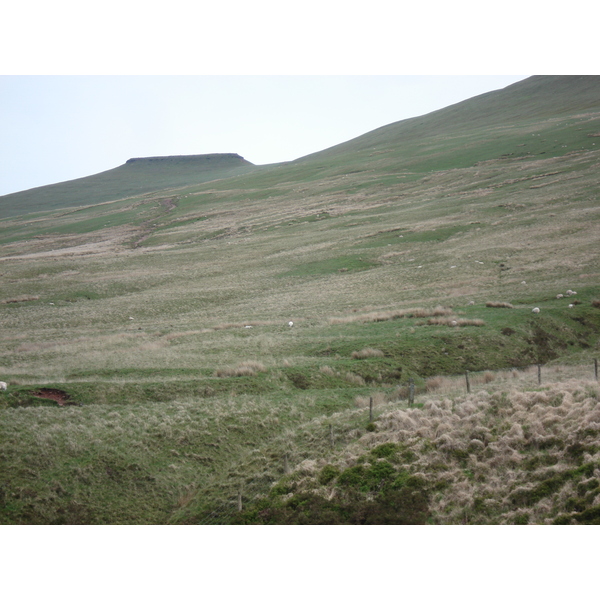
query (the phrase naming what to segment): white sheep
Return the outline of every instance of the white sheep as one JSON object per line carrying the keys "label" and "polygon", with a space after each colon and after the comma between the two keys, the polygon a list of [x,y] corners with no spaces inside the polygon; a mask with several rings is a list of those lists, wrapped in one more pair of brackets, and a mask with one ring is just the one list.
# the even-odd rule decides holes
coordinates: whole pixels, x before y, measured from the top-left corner
{"label": "white sheep", "polygon": [[537,314],[541,311],[540,310],[538,307],[534,307],[536,308],[533,308],[532,312],[536,314]]}
{"label": "white sheep", "polygon": [[564,297],[563,294],[558,294],[556,297],[556,299],[560,299]]}
{"label": "white sheep", "polygon": [[574,304],[569,304],[568,306],[569,308],[573,308],[574,306]]}
{"label": "white sheep", "polygon": [[2,391],[6,391],[8,387],[6,382],[0,381],[0,390]]}
{"label": "white sheep", "polygon": [[289,321],[288,324],[289,327],[293,327],[294,323],[291,321]]}

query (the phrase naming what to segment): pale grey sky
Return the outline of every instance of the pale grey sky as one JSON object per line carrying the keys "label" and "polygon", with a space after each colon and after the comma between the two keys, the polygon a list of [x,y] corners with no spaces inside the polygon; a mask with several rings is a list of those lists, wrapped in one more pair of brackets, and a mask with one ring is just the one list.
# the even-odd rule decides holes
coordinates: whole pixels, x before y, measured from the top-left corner
{"label": "pale grey sky", "polygon": [[0,76],[0,195],[93,174],[119,166],[130,157],[236,152],[254,164],[265,164],[290,160],[330,147],[389,123],[424,114],[485,92],[504,87],[527,76],[511,76],[91,76]]}
{"label": "pale grey sky", "polygon": [[270,0],[230,0],[220,3],[172,0],[167,5],[130,0],[82,3],[78,0],[31,0],[26,3],[6,3],[0,10],[3,26],[0,38],[0,195],[102,172],[137,156],[237,152],[256,165],[290,160],[330,147],[387,124],[426,113],[537,74],[595,74],[596,36],[585,33],[586,21],[575,0],[568,11],[556,11],[542,0],[505,0],[501,5],[471,0],[417,2],[309,0],[296,4]]}

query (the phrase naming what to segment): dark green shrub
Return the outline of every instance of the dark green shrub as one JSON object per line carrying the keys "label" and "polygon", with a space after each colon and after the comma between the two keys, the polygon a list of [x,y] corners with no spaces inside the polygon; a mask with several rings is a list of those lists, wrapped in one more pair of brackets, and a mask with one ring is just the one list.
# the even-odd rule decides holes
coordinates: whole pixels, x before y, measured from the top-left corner
{"label": "dark green shrub", "polygon": [[426,524],[429,517],[428,500],[426,493],[405,488],[398,490],[390,490],[379,497],[373,502],[366,502],[357,506],[353,516],[352,523],[370,525],[413,525]]}
{"label": "dark green shrub", "polygon": [[358,466],[351,467],[342,472],[338,478],[338,484],[344,486],[359,487],[362,483],[364,481],[366,468],[361,465],[356,465]]}
{"label": "dark green shrub", "polygon": [[518,514],[514,519],[513,523],[516,525],[527,525],[529,522],[529,515],[527,514]]}
{"label": "dark green shrub", "polygon": [[397,452],[398,448],[396,444],[392,443],[385,443],[378,446],[371,450],[371,454],[378,458],[387,458],[393,455]]}
{"label": "dark green shrub", "polygon": [[381,482],[390,480],[396,475],[396,471],[390,463],[386,461],[379,461],[372,465],[372,466],[368,473],[369,479],[374,485],[379,485]]}
{"label": "dark green shrub", "polygon": [[401,470],[396,477],[393,482],[391,486],[394,489],[399,489],[406,486],[408,481],[411,476],[409,472],[404,470]]}
{"label": "dark green shrub", "polygon": [[396,475],[396,471],[390,463],[386,461],[379,461],[367,468],[360,464],[345,470],[338,478],[338,484],[347,487],[352,487],[364,492],[380,490],[392,481]]}
{"label": "dark green shrub", "polygon": [[322,470],[319,476],[318,480],[321,485],[326,485],[338,476],[340,472],[338,468],[332,465],[326,465]]}
{"label": "dark green shrub", "polygon": [[576,512],[581,513],[587,508],[586,503],[583,499],[579,498],[571,497],[566,501],[565,506],[566,509],[571,512]]}
{"label": "dark green shrub", "polygon": [[293,491],[293,486],[288,482],[278,482],[270,491],[270,495],[275,496],[285,495]]}
{"label": "dark green shrub", "polygon": [[572,517],[578,522],[584,524],[600,524],[600,506],[595,506],[590,508],[589,508],[578,514],[572,515]]}
{"label": "dark green shrub", "polygon": [[570,525],[573,518],[569,515],[560,515],[553,520],[553,524],[558,525]]}
{"label": "dark green shrub", "polygon": [[414,462],[417,458],[417,456],[412,450],[408,449],[403,451],[401,455],[404,460],[408,462]]}

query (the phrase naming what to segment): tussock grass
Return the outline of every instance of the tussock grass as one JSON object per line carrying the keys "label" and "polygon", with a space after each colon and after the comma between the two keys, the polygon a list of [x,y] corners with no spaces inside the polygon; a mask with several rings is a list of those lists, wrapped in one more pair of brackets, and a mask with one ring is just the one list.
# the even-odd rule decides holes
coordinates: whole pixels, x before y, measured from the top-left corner
{"label": "tussock grass", "polygon": [[437,390],[442,387],[446,384],[447,385],[450,380],[448,378],[441,376],[431,377],[426,379],[425,384],[425,388],[426,392],[431,392]]}
{"label": "tussock grass", "polygon": [[215,377],[232,377],[253,376],[259,373],[265,373],[267,370],[263,364],[257,361],[245,361],[234,367],[225,367],[217,369],[215,372]]}
{"label": "tussock grass", "polygon": [[22,296],[15,297],[8,299],[7,299],[0,301],[0,304],[5,304],[20,303],[25,302],[36,301],[40,299],[40,298],[41,297],[37,296],[22,295]]}
{"label": "tussock grass", "polygon": [[430,325],[443,325],[452,327],[456,327],[475,326],[480,327],[485,325],[485,321],[481,319],[450,318],[449,317],[443,318],[440,317],[436,318],[432,318],[428,319],[427,324]]}
{"label": "tussock grass", "polygon": [[262,320],[264,321],[251,320],[253,321],[249,321],[238,323],[223,323],[212,326],[209,330],[216,331],[220,331],[230,329],[237,329],[249,327],[271,326],[276,325],[282,325],[282,322]]}
{"label": "tussock grass", "polygon": [[485,384],[493,382],[496,378],[496,373],[489,371],[485,371],[484,373],[476,375],[472,378],[473,384]]}
{"label": "tussock grass", "polygon": [[[190,511],[208,491],[234,509],[239,475],[221,479],[199,468],[215,456],[205,442],[228,447],[211,472],[229,474],[236,470],[275,479],[285,440],[307,440],[290,454],[290,463],[327,460],[331,442],[321,434],[331,422],[340,427],[335,450],[365,435],[364,411],[353,406],[354,394],[386,390],[414,376],[420,392],[425,377],[443,372],[445,381],[427,396],[434,403],[459,403],[474,421],[505,406],[480,407],[465,395],[465,379],[445,376],[471,370],[473,393],[508,394],[512,386],[526,392],[538,387],[535,371],[496,372],[496,380],[481,384],[473,371],[541,363],[558,358],[589,364],[597,349],[600,315],[590,302],[598,298],[598,205],[590,190],[598,189],[598,152],[581,117],[565,114],[565,106],[578,106],[571,83],[560,92],[527,93],[527,127],[511,121],[514,113],[459,108],[447,122],[442,111],[423,119],[432,152],[422,153],[423,129],[400,123],[378,132],[365,153],[364,138],[289,164],[256,169],[248,175],[149,193],[95,206],[67,209],[55,185],[45,188],[47,207],[64,209],[0,222],[2,298],[43,298],[0,306],[2,380],[56,388],[62,381],[85,406],[102,404],[156,418],[157,427],[150,437],[137,437],[139,421],[96,414],[112,425],[97,429],[84,425],[94,436],[53,436],[57,419],[73,418],[75,408],[38,416],[39,405],[4,410],[0,424],[19,418],[19,431],[3,449],[0,488],[20,519],[46,523],[58,518],[57,506],[75,520],[82,506],[120,520],[119,509],[145,522],[164,522],[168,508],[157,517],[153,504]],[[450,420],[410,451],[424,455],[442,439],[455,452],[445,464],[464,474],[479,444],[491,444],[480,437],[460,441]],[[169,427],[170,411],[181,398],[218,410],[218,422],[192,424],[214,438],[176,437],[180,423]],[[241,413],[223,398],[242,398],[250,404],[271,393],[293,413],[285,437],[275,424],[281,413]],[[417,326],[413,319],[444,318],[459,322],[449,305],[462,306],[461,318],[485,318],[486,326],[451,330]],[[486,298],[510,298],[517,306],[542,304],[544,317],[533,322],[527,311],[486,311]],[[385,357],[350,363],[351,352],[364,348],[385,348]],[[582,302],[571,309],[554,299],[558,291],[575,287]],[[52,450],[32,445],[30,435],[61,442]],[[585,101],[587,112],[596,110],[598,90],[591,85]],[[20,396],[3,396],[7,407],[28,401],[26,388]],[[270,367],[267,373],[243,364],[249,356]],[[214,377],[223,367],[255,376]],[[544,369],[543,386],[567,377]],[[478,504],[496,511],[495,498],[485,497]],[[459,491],[468,506],[470,478]],[[442,474],[440,456],[426,468]],[[479,463],[495,469],[490,457],[476,455]],[[54,478],[66,492],[43,487]],[[515,519],[525,519],[528,506],[516,508]],[[303,421],[309,408],[312,416],[332,421]],[[409,416],[416,420],[422,393]],[[125,192],[115,179],[111,195]],[[139,456],[129,450],[129,441],[139,445]],[[158,461],[140,462],[147,451]],[[408,388],[404,384],[396,391],[400,400]],[[265,431],[282,437],[272,444]],[[76,446],[85,448],[74,458],[70,451]],[[504,435],[490,423],[491,436]],[[245,462],[245,449],[258,451]],[[302,326],[286,327],[290,319]]]}
{"label": "tussock grass", "polygon": [[412,309],[402,309],[386,311],[378,311],[361,314],[357,314],[340,317],[333,317],[329,318],[329,324],[347,324],[357,322],[367,323],[370,322],[380,322],[404,318],[422,318],[449,315],[453,314],[453,309],[438,306],[431,309],[419,307]]}
{"label": "tussock grass", "polygon": [[345,373],[344,375],[344,379],[350,383],[357,387],[364,387],[366,384],[365,380],[359,375],[352,373]]}
{"label": "tussock grass", "polygon": [[360,360],[363,359],[382,357],[384,356],[384,353],[380,350],[372,348],[364,348],[363,350],[357,351],[352,352],[351,358]]}
{"label": "tussock grass", "polygon": [[332,377],[337,376],[340,374],[328,365],[324,365],[319,368],[319,371],[323,374]]}
{"label": "tussock grass", "polygon": [[390,402],[390,396],[383,392],[375,392],[368,396],[364,396],[360,395],[355,397],[354,403],[357,408],[368,408],[372,399],[373,403],[373,407],[380,407],[385,405]]}
{"label": "tussock grass", "polygon": [[505,302],[491,301],[487,301],[486,303],[486,307],[495,308],[514,308],[514,307],[511,303]]}
{"label": "tussock grass", "polygon": [[[547,385],[541,390],[524,390],[505,388],[501,391],[481,391],[448,399],[436,394],[444,386],[443,378],[431,378],[429,388],[437,391],[435,396],[423,397],[421,410],[388,409],[378,415],[376,431],[364,434],[328,461],[333,476],[319,479],[318,474],[306,476],[296,493],[309,492],[339,503],[346,503],[352,496],[359,503],[359,495],[340,482],[356,481],[358,485],[367,485],[361,477],[369,475],[375,456],[386,457],[385,478],[379,481],[379,496],[401,488],[408,477],[419,477],[428,493],[430,522],[442,524],[535,524],[597,522],[600,518],[600,386],[596,381],[572,379]],[[369,406],[369,396],[356,396],[355,407],[363,409]],[[384,406],[388,400],[385,394],[372,395],[375,405]],[[483,373],[483,380],[496,381]]]}

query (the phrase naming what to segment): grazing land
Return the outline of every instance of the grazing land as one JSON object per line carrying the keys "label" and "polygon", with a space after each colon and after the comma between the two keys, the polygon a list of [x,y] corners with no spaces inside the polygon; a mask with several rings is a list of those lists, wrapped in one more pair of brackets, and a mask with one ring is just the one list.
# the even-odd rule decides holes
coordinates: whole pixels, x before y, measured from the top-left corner
{"label": "grazing land", "polygon": [[[600,417],[593,359],[600,358],[600,77],[536,77],[431,114],[390,125],[335,147],[288,163],[257,167],[235,155],[216,155],[216,167],[182,157],[134,161],[101,175],[0,197],[0,378],[9,385],[0,395],[0,523],[597,523],[600,503]],[[408,406],[407,389],[412,378],[417,392],[414,405]],[[471,393],[463,388],[466,370],[473,372]],[[543,365],[542,383],[537,380],[537,364]],[[369,417],[369,398],[374,400],[373,421]]]}

